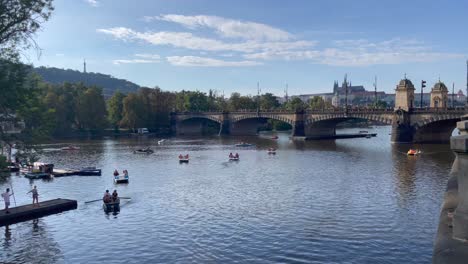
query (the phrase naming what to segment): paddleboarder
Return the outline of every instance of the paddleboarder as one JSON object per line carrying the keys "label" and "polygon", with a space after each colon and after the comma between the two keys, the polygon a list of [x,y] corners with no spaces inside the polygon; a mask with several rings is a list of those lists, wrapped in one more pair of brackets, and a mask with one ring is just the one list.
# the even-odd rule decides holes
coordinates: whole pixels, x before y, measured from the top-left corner
{"label": "paddleboarder", "polygon": [[5,205],[5,213],[9,213],[9,210],[8,209],[10,205],[10,196],[14,195],[13,194],[12,192],[10,195],[10,190],[11,189],[7,188],[5,193],[2,193],[1,195],[3,198]]}
{"label": "paddleboarder", "polygon": [[33,206],[34,205],[36,201],[37,206],[39,206],[38,197],[38,191],[36,185],[34,185],[33,189],[28,192],[28,193],[32,193],[33,202]]}

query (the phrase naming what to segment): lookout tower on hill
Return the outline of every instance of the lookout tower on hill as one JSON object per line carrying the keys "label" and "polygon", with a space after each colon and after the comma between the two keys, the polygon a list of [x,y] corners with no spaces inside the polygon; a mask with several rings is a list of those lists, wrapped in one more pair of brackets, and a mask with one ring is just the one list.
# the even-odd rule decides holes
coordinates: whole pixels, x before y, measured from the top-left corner
{"label": "lookout tower on hill", "polygon": [[397,86],[396,85],[395,100],[395,109],[401,109],[407,111],[414,107],[414,93],[415,89],[414,86],[410,80],[406,78],[406,75],[405,78],[401,80]]}
{"label": "lookout tower on hill", "polygon": [[431,91],[431,96],[430,107],[433,108],[446,108],[448,105],[448,90],[445,84],[439,80],[434,86]]}

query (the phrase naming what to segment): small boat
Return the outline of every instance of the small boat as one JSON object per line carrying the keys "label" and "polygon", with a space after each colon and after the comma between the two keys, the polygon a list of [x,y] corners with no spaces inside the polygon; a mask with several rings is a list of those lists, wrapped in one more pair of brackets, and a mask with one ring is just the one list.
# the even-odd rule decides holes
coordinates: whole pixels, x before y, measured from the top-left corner
{"label": "small boat", "polygon": [[154,151],[148,148],[144,149],[139,149],[134,151],[134,154],[152,154]]}
{"label": "small boat", "polygon": [[120,199],[118,199],[114,202],[107,203],[103,203],[103,210],[106,212],[116,212],[120,211]]}
{"label": "small boat", "polygon": [[276,149],[272,148],[269,148],[267,151],[268,155],[269,154],[275,155],[276,153]]}
{"label": "small boat", "polygon": [[127,175],[114,175],[114,182],[115,184],[124,183],[128,183],[129,181],[129,176]]}
{"label": "small boat", "polygon": [[78,171],[78,175],[83,176],[101,176],[101,169],[97,169],[96,167],[85,167]]}
{"label": "small boat", "polygon": [[246,142],[242,142],[234,145],[237,147],[250,147],[255,146],[254,144],[244,143]]}
{"label": "small boat", "polygon": [[10,166],[7,166],[7,170],[10,172],[19,172],[20,170],[20,168],[16,166],[12,166],[14,165]]}
{"label": "small boat", "polygon": [[229,161],[239,161],[239,156],[237,152],[234,156],[231,152],[229,155]]}
{"label": "small boat", "polygon": [[417,155],[422,153],[422,151],[415,149],[410,149],[409,151],[408,149],[407,155],[412,156]]}
{"label": "small boat", "polygon": [[49,178],[50,176],[50,174],[42,172],[29,172],[31,173],[26,173],[25,176],[26,178],[31,179],[40,179]]}
{"label": "small boat", "polygon": [[271,139],[278,139],[278,136],[272,136]]}
{"label": "small boat", "polygon": [[165,139],[162,139],[158,141],[158,145],[162,145],[165,141]]}
{"label": "small boat", "polygon": [[62,149],[60,150],[66,150],[64,151],[71,150],[80,150],[80,147],[70,145],[70,146],[60,148]]}
{"label": "small boat", "polygon": [[189,156],[188,154],[184,156],[183,155],[179,155],[179,163],[188,163],[189,161]]}

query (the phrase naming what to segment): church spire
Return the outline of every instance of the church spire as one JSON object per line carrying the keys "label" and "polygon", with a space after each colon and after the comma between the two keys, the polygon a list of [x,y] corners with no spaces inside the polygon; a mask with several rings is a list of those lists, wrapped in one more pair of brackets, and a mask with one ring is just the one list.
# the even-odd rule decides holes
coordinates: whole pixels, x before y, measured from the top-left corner
{"label": "church spire", "polygon": [[84,58],[83,69],[83,73],[86,73],[86,61]]}

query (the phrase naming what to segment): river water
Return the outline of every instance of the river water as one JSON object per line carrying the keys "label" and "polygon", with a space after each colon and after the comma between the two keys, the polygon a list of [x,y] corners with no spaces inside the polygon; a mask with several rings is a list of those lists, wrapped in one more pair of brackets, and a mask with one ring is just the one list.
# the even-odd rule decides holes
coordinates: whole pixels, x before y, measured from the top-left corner
{"label": "river water", "polygon": [[[95,166],[103,169],[102,176],[77,176],[31,181],[21,176],[15,176],[0,178],[1,191],[12,183],[17,204],[29,203],[32,199],[25,194],[33,184],[37,185],[42,201],[59,197],[78,200],[78,209],[34,220],[0,228],[0,263],[7,263],[304,263],[430,263],[440,208],[448,176],[454,157],[447,145],[422,145],[423,155],[410,158],[404,154],[412,146],[390,144],[390,127],[374,127],[367,130],[378,133],[378,137],[322,141],[292,142],[286,134],[279,134],[279,140],[271,140],[267,134],[258,137],[206,138],[170,138],[162,145],[158,145],[155,139],[117,139],[77,141],[44,145],[45,148],[58,148],[72,142],[82,148],[78,151],[52,151],[43,153],[41,161],[54,163],[57,168]],[[105,189],[117,189],[120,195],[133,198],[122,202],[120,214],[104,214],[100,202],[86,204],[83,202],[101,198]],[[114,185],[111,174],[115,168],[129,170],[130,184]],[[152,155],[133,154],[132,150],[149,145],[155,151]],[[256,148],[234,148],[234,144],[241,140],[256,144]],[[190,164],[179,164],[177,155],[188,153],[191,157]],[[228,152],[239,152],[240,162],[227,162]],[[267,147],[279,148],[276,155],[267,155]]]}

